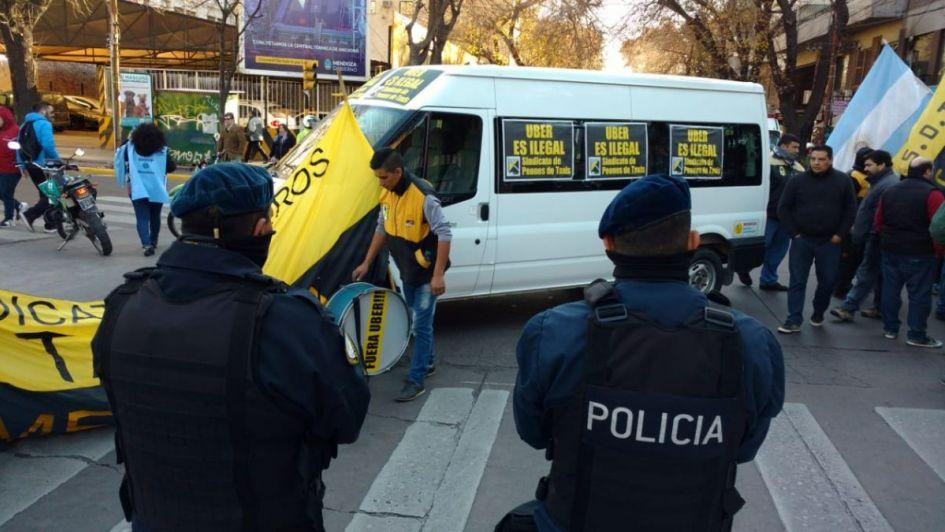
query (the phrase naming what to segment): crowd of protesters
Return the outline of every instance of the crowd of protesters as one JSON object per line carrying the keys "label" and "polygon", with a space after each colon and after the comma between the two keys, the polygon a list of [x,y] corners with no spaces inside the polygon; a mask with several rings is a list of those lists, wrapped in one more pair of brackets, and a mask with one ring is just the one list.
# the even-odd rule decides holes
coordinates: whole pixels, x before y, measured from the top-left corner
{"label": "crowd of protesters", "polygon": [[[884,337],[893,341],[898,337],[901,325],[899,314],[904,286],[908,297],[906,344],[924,348],[941,348],[943,343],[927,334],[927,321],[932,311],[932,297],[940,278],[945,278],[945,246],[945,196],[933,181],[933,163],[925,158],[913,158],[906,174],[901,177],[894,172],[891,154],[885,151],[862,148],[857,152],[853,168],[846,175],[833,167],[833,154],[830,146],[814,146],[808,150],[809,166],[806,170],[799,162],[800,142],[796,136],[784,134],[772,155],[765,256],[760,278],[761,290],[788,292],[788,317],[777,330],[784,335],[802,331],[808,277],[813,265],[817,284],[808,321],[814,328],[823,326],[832,295],[843,302],[828,311],[836,323],[852,322],[857,315],[882,321]],[[786,287],[778,280],[778,267],[786,254],[789,258],[789,283]],[[945,292],[934,314],[936,319],[945,321]],[[753,284],[749,272],[738,272],[742,284]],[[872,305],[862,307],[872,294]]]}

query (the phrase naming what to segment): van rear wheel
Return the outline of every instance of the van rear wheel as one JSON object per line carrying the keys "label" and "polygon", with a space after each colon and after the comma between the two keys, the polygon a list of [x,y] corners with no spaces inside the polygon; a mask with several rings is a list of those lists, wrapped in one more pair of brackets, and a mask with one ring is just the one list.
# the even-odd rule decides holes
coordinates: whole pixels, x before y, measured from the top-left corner
{"label": "van rear wheel", "polygon": [[722,261],[718,254],[709,249],[699,249],[693,255],[689,268],[689,280],[690,284],[702,293],[707,294],[721,289],[723,282],[723,272]]}

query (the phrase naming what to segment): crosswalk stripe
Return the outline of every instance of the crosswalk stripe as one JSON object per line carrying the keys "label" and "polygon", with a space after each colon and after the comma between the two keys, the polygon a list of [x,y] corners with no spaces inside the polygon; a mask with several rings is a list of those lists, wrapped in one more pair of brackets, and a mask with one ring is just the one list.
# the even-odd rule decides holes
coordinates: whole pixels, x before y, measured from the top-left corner
{"label": "crosswalk stripe", "polygon": [[[460,431],[459,423],[467,417],[473,405],[473,390],[469,388],[439,388],[432,390],[417,419],[408,429],[366,494],[359,508],[361,513],[372,514],[385,514],[406,517],[420,518],[426,515],[433,503],[436,488],[447,468]],[[358,529],[354,520],[347,530],[354,532]]]}
{"label": "crosswalk stripe", "polygon": [[471,509],[488,459],[492,449],[509,395],[509,391],[488,389],[481,391],[470,415],[464,426],[462,435],[451,460],[442,483],[437,490],[432,508],[422,530],[433,532],[463,532]]}
{"label": "crosswalk stripe", "polygon": [[432,391],[415,422],[408,429],[368,491],[346,531],[357,532],[368,530],[394,530],[406,532],[433,531],[460,531],[464,529],[509,396],[506,390],[483,390],[474,404],[471,388],[439,388]]}
{"label": "crosswalk stripe", "polygon": [[96,430],[63,437],[35,439],[17,442],[16,453],[0,453],[0,526],[69,480],[89,465],[83,458],[97,462],[114,448],[114,440],[109,430]]}
{"label": "crosswalk stripe", "polygon": [[945,482],[945,410],[902,408],[876,407],[875,410],[889,425],[941,479]]}
{"label": "crosswalk stripe", "polygon": [[782,522],[787,530],[822,531],[846,530],[891,531],[891,527],[870,498],[844,460],[805,405],[797,403],[785,403],[783,412],[773,420],[767,437],[755,460],[762,477],[768,488]]}

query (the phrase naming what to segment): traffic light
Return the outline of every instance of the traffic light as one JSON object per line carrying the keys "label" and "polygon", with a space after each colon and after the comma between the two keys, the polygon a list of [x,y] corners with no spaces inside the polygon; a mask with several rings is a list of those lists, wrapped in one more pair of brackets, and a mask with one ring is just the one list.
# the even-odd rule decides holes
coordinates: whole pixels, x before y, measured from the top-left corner
{"label": "traffic light", "polygon": [[316,70],[318,66],[318,61],[309,61],[302,64],[303,74],[303,91],[309,91],[314,89],[316,80]]}

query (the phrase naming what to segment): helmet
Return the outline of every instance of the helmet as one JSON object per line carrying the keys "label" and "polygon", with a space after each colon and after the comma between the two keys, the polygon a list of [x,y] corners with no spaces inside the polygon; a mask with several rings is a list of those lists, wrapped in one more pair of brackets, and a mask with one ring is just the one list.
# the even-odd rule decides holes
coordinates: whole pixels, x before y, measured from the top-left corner
{"label": "helmet", "polygon": [[305,126],[310,128],[314,126],[317,121],[316,117],[313,115],[306,115],[303,119],[303,123]]}

